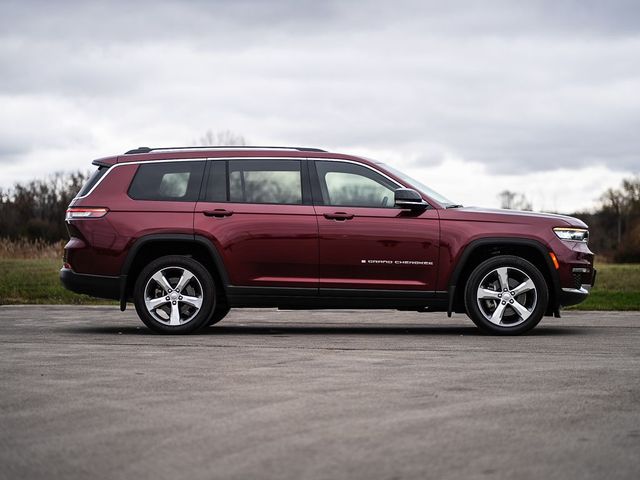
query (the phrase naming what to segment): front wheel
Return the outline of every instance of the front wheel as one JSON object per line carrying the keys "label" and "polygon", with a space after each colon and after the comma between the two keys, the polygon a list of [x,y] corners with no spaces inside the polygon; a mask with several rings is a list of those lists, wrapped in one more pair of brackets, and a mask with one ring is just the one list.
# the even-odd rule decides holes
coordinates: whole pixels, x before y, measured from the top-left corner
{"label": "front wheel", "polygon": [[159,333],[180,334],[191,333],[206,325],[216,305],[215,286],[211,275],[202,264],[189,257],[181,256],[164,256],[153,261],[144,268],[137,277],[134,288],[134,302],[139,318],[151,329]]}
{"label": "front wheel", "polygon": [[544,277],[537,267],[521,257],[506,255],[489,258],[474,269],[467,282],[464,295],[467,314],[480,329],[488,333],[503,335],[516,335],[531,330],[540,322],[547,308],[549,294],[547,284]]}
{"label": "front wheel", "polygon": [[230,309],[227,305],[220,303],[216,307],[207,324],[209,326],[216,324],[222,320],[229,313]]}

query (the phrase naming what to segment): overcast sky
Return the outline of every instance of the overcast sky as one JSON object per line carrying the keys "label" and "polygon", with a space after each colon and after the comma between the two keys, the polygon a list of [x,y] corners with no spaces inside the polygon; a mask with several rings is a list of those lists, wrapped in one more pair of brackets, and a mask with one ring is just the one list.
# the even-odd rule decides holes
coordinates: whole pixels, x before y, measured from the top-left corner
{"label": "overcast sky", "polygon": [[313,146],[378,158],[399,167],[456,201],[468,205],[498,206],[497,193],[505,189],[526,193],[536,209],[569,212],[594,206],[601,192],[640,170],[640,1],[402,1],[240,0],[117,2],[0,1],[0,187],[58,170],[88,169],[92,158],[121,153],[131,147],[189,145],[208,131],[232,130],[256,144]]}

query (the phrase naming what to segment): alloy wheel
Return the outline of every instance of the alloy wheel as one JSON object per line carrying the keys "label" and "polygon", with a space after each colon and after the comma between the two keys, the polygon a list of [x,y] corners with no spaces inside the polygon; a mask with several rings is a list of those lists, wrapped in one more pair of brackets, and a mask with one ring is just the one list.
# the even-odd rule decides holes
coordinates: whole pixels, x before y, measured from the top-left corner
{"label": "alloy wheel", "polygon": [[144,304],[149,314],[157,321],[168,326],[180,326],[189,323],[198,313],[202,307],[204,295],[202,285],[194,273],[184,267],[170,266],[159,270],[152,275],[147,282],[144,289]]}
{"label": "alloy wheel", "polygon": [[536,287],[532,279],[524,272],[517,268],[504,266],[491,270],[480,282],[476,292],[477,304],[482,314],[489,322],[502,327],[513,327],[523,323],[531,316],[537,305],[538,297]]}

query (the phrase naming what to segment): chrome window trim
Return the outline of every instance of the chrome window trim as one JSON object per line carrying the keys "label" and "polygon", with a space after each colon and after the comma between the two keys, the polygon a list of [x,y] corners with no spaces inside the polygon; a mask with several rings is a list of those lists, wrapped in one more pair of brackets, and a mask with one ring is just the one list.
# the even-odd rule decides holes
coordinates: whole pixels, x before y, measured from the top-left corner
{"label": "chrome window trim", "polygon": [[[381,171],[369,165],[356,161],[349,160],[343,159],[329,158],[315,157],[311,157],[306,160],[321,161],[330,161],[350,163],[358,165],[367,168],[372,171],[386,178],[391,182],[397,186],[397,188],[410,188],[405,185],[399,182],[392,178],[388,175]],[[425,203],[430,208],[434,208],[430,200],[424,200],[424,194],[419,190],[414,189],[416,188],[411,188],[412,190],[416,190],[420,195]],[[392,208],[390,207],[350,207],[353,208]]]}
{"label": "chrome window trim", "polygon": [[116,163],[108,167],[107,171],[85,195],[81,196],[77,196],[72,200],[79,200],[87,197],[92,194],[95,189],[109,176],[114,169],[120,166],[156,163],[163,163],[181,161],[238,160],[290,160],[325,161],[329,161],[355,164],[366,168],[386,178],[399,188],[409,188],[395,180],[384,173],[364,163],[350,160],[334,158],[314,157],[278,157],[280,156],[258,157],[249,156],[237,157],[233,157],[210,157],[188,158],[177,158],[154,160],[143,160],[123,162]]}
{"label": "chrome window trim", "polygon": [[[397,188],[408,188],[397,181],[390,177],[384,173],[366,164],[359,162],[350,160],[330,158],[319,158],[313,157],[311,158],[307,158],[307,160],[320,161],[328,161],[348,163],[354,164],[363,167],[367,168],[372,171],[384,177],[397,186]],[[370,208],[369,206],[364,208]]]}

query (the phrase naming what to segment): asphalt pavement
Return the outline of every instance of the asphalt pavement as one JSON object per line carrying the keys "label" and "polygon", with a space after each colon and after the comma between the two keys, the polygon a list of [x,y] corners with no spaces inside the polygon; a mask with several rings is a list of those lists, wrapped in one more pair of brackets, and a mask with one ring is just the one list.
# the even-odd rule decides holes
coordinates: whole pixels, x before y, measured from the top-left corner
{"label": "asphalt pavement", "polygon": [[171,478],[296,479],[465,479],[589,479],[640,478],[640,312],[565,312],[562,319],[546,318],[529,336],[493,337],[480,334],[465,316],[385,311],[316,311],[238,310],[200,335],[175,337],[151,334],[130,310],[122,314],[116,307],[2,306],[0,312],[0,478],[15,479],[167,479]]}

